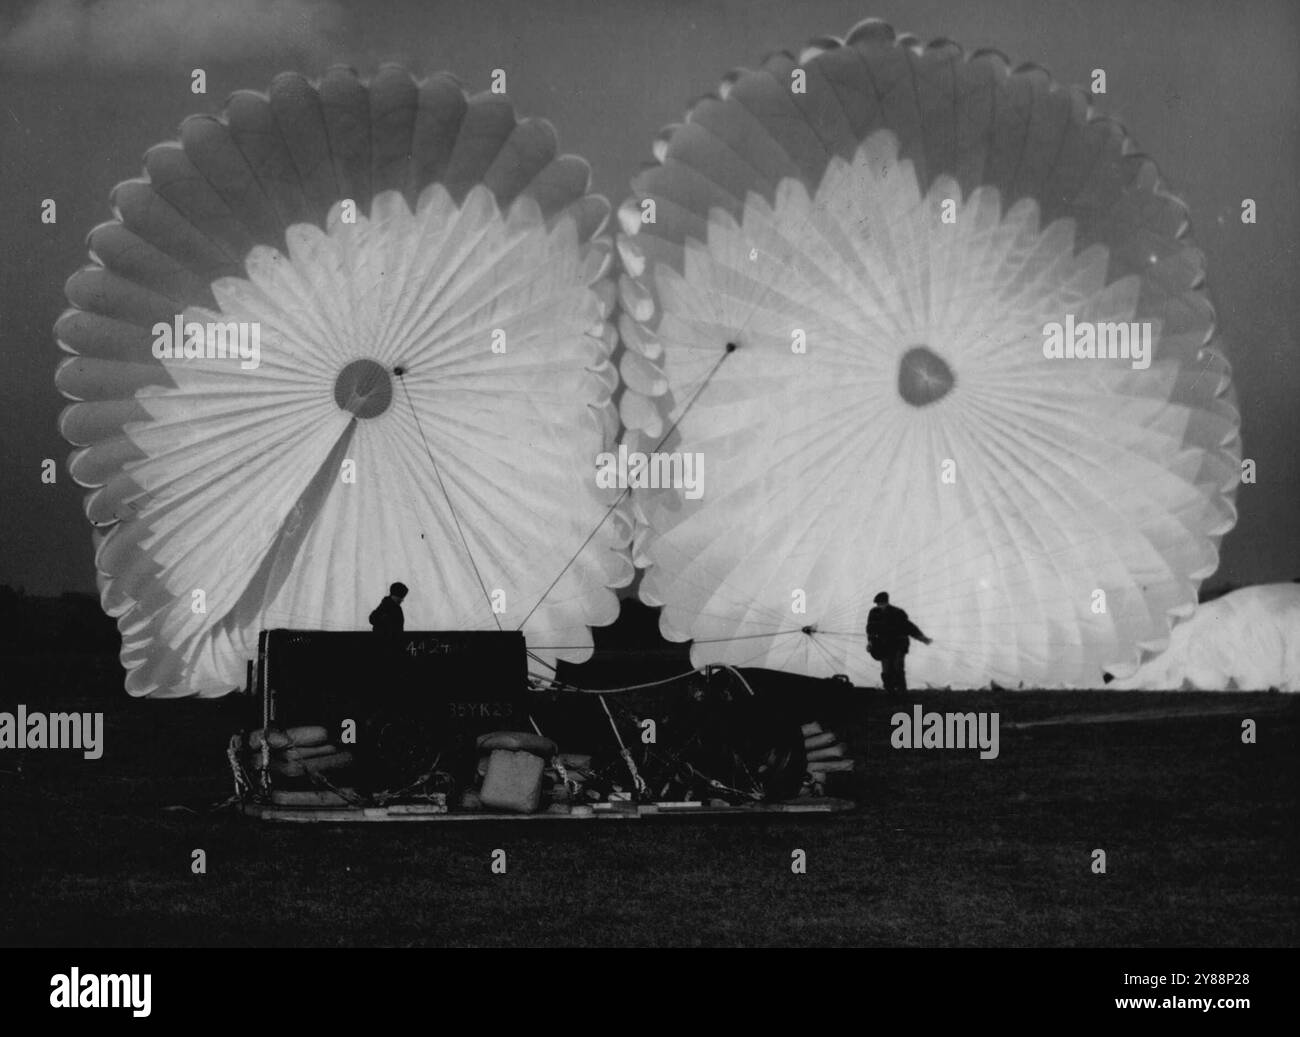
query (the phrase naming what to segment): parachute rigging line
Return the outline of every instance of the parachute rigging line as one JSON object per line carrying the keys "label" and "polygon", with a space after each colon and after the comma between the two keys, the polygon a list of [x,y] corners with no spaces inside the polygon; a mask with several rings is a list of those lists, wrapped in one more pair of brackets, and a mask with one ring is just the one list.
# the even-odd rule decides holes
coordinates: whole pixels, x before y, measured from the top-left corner
{"label": "parachute rigging line", "polygon": [[406,368],[398,367],[393,369],[403,389],[423,445],[429,458],[437,481],[457,530],[478,583],[488,605],[490,613],[499,630],[503,629],[495,610],[492,606],[492,600],[463,530],[460,520],[446,487],[439,468],[429,445],[418,414],[405,381]]}
{"label": "parachute rigging line", "polygon": [[[631,485],[623,488],[619,495],[609,506],[601,518],[547,587],[516,629],[521,629],[542,604],[564,575],[630,492]],[[720,368],[722,363],[738,348],[734,342],[728,342],[723,353],[701,381],[678,418],[673,422],[655,446],[654,451],[658,450],[672,434]]]}
{"label": "parachute rigging line", "polygon": [[627,768],[635,789],[639,794],[644,795],[647,791],[646,783],[639,773],[632,755],[626,745],[610,710],[604,695],[598,693],[598,697],[620,750],[620,755]]}
{"label": "parachute rigging line", "polygon": [[558,668],[548,662],[531,649],[526,649],[526,654],[536,662],[550,670],[554,673],[558,673]]}
{"label": "parachute rigging line", "polygon": [[608,694],[616,694],[666,685],[703,673],[705,668],[701,667],[679,673],[659,680],[629,685],[595,689],[582,687],[550,678],[540,678],[558,689],[601,696]]}

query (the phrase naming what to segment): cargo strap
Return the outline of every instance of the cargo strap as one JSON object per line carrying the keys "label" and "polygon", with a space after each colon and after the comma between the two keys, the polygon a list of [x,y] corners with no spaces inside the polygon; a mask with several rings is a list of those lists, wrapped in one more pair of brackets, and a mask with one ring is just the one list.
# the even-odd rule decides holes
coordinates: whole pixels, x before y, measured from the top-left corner
{"label": "cargo strap", "polygon": [[615,737],[620,748],[620,754],[625,762],[632,780],[634,788],[638,794],[643,795],[647,793],[647,786],[637,769],[631,753],[624,743],[616,723],[609,708],[604,695],[597,695],[601,703]]}
{"label": "cargo strap", "polygon": [[242,743],[242,736],[237,734],[232,736],[228,744],[227,753],[227,759],[231,770],[235,791],[235,796],[241,803],[251,790],[251,783],[248,777],[239,761],[239,753]]}
{"label": "cargo strap", "polygon": [[[558,743],[556,743],[556,751],[550,762],[559,779],[571,798],[577,795],[579,790],[578,783],[569,777],[568,773],[560,757]],[[533,716],[529,714],[529,722],[539,737],[546,738]]]}

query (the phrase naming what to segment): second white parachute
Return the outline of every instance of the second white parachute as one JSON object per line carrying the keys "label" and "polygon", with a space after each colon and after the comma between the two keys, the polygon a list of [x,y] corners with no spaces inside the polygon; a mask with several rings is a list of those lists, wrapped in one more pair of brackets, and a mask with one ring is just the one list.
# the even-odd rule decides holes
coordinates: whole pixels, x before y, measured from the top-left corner
{"label": "second white parachute", "polygon": [[[1188,236],[1186,210],[1120,128],[1034,66],[1011,70],[1001,55],[897,36],[882,22],[865,22],[850,33],[735,75],[663,135],[622,216],[624,420],[632,449],[698,452],[706,480],[700,500],[673,489],[638,490],[637,563],[647,567],[640,597],[663,607],[661,628],[669,639],[694,641],[692,661],[764,666],[875,684],[879,671],[864,652],[863,629],[873,594],[886,590],[936,641],[910,657],[912,679],[933,686],[1101,686],[1103,670],[1165,643],[1172,620],[1192,610],[1198,583],[1216,569],[1218,540],[1233,524],[1240,444],[1227,363],[1214,347],[1202,256]],[[1044,329],[1064,321],[1147,330],[1150,353],[1104,360],[1047,356]]]}

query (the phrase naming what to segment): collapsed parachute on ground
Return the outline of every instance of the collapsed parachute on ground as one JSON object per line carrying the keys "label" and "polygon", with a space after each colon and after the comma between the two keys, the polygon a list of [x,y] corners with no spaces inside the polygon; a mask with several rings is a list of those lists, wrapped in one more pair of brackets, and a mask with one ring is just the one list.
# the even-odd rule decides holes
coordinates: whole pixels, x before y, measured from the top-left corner
{"label": "collapsed parachute on ground", "polygon": [[[240,686],[260,628],[365,629],[367,615],[395,579],[408,583],[407,626],[417,629],[523,628],[544,657],[580,660],[590,654],[591,629],[617,617],[616,588],[631,581],[627,524],[616,517],[584,544],[614,498],[593,486],[590,460],[616,436],[609,241],[601,236],[608,203],[588,194],[589,166],[576,156],[558,155],[554,129],[543,120],[518,120],[508,99],[487,94],[470,97],[445,73],[417,83],[401,68],[385,67],[369,83],[339,67],[314,85],[293,73],[276,77],[267,94],[236,92],[220,117],[191,116],[175,141],[149,150],[143,178],[120,183],[112,195],[115,218],[89,234],[92,263],[67,283],[70,308],[55,326],[58,342],[72,356],[58,367],[57,386],[75,402],[61,416],[61,431],[72,444],[71,473],[87,488],[103,607],[119,621],[127,690],[141,696],[219,695]],[[551,596],[537,604],[574,554]]]}
{"label": "collapsed parachute on ground", "polygon": [[1147,660],[1131,674],[1116,680],[1109,686],[1119,689],[1186,690],[1300,691],[1300,583],[1247,586],[1200,605],[1190,617],[1173,629],[1167,649]]}
{"label": "collapsed parachute on ground", "polygon": [[[1228,366],[1212,343],[1214,313],[1202,290],[1204,259],[1188,236],[1186,206],[1163,188],[1153,161],[1135,151],[1123,128],[1032,65],[1011,70],[1002,55],[938,41],[926,46],[876,21],[733,75],[655,143],[656,163],[634,181],[634,196],[620,210],[625,394],[620,404],[631,450],[699,452],[706,465],[702,498],[689,500],[680,489],[638,489],[637,563],[648,567],[639,594],[662,608],[661,629],[670,640],[693,639],[692,660],[879,679],[861,644],[872,595],[885,589],[936,642],[910,655],[912,679],[933,686],[1100,686],[1104,670],[1165,641],[1173,618],[1193,609],[1198,583],[1216,570],[1219,538],[1234,525],[1240,446]],[[1044,329],[1074,321],[1119,342],[1119,326],[1150,327],[1151,355],[1090,359],[1085,338],[1073,359],[1047,356]]]}

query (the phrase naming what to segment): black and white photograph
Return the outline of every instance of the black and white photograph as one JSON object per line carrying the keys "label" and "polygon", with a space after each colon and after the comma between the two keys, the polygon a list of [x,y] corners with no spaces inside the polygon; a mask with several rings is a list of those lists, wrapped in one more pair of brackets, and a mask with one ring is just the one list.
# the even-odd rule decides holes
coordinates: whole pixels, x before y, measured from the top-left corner
{"label": "black and white photograph", "polygon": [[[332,948],[320,968],[369,968],[363,948],[868,948],[906,985],[940,968],[983,976],[987,957],[929,958],[938,949],[1090,950],[1097,979],[1057,977],[1056,1010],[1250,1012],[1281,996],[1254,966],[1300,941],[1300,707],[1300,186],[1300,6],[1275,0],[9,0],[0,13],[0,946],[40,953],[34,980],[0,982],[7,1001],[167,1020],[190,954],[233,986],[248,969],[273,980],[292,950]],[[1004,1019],[1042,1017],[1012,974],[1066,960],[1028,953],[989,973]],[[533,964],[564,998],[601,974],[554,954]],[[413,953],[393,1003],[425,982]],[[620,987],[673,983],[613,972]]]}

